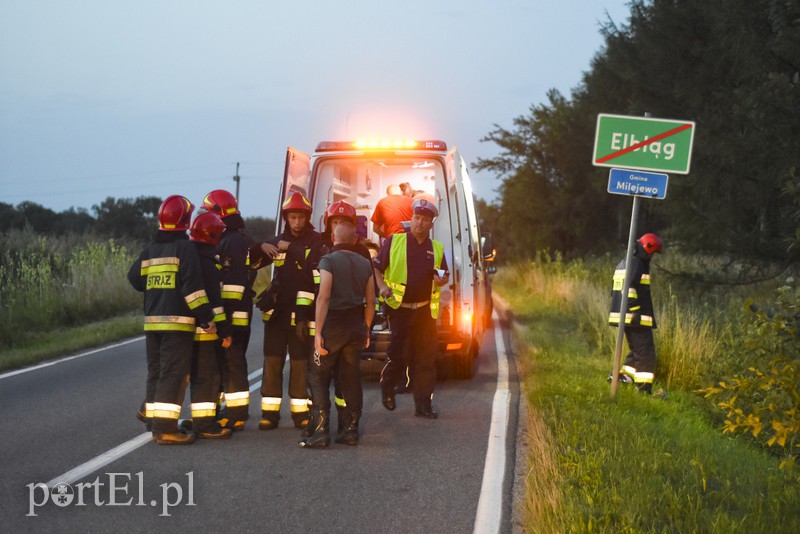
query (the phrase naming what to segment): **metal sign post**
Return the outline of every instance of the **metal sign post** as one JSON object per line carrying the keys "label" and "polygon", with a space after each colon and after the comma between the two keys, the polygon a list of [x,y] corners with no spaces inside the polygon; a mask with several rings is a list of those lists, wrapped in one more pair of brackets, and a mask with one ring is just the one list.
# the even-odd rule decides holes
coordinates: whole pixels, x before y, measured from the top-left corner
{"label": "metal sign post", "polygon": [[611,388],[611,398],[615,397],[618,384],[618,380],[621,363],[621,356],[624,339],[625,323],[627,314],[628,300],[628,294],[631,283],[630,275],[635,243],[635,238],[641,198],[638,196],[634,196],[625,265],[625,274],[620,309],[620,317],[617,335],[613,365]]}

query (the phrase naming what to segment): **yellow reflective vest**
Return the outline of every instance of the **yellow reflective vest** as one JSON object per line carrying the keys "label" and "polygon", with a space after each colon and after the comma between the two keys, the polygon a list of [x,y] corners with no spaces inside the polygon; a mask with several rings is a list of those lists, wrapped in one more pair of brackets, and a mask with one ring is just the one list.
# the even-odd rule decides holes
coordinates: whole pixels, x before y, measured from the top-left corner
{"label": "yellow reflective vest", "polygon": [[[387,285],[392,291],[392,295],[385,300],[386,304],[395,309],[399,308],[403,300],[408,278],[407,261],[407,245],[408,233],[393,234],[389,259],[389,265],[384,274],[384,279]],[[431,290],[430,307],[431,314],[434,319],[439,316],[440,288],[433,281]],[[439,242],[431,239],[434,253],[434,269],[440,269],[444,253],[444,246]]]}

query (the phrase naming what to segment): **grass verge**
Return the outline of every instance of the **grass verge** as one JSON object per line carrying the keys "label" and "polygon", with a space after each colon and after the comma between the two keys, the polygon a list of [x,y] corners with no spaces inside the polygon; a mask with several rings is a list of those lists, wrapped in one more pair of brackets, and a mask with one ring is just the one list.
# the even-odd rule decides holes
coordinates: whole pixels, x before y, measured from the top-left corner
{"label": "grass verge", "polygon": [[142,334],[142,318],[141,313],[132,313],[118,317],[81,326],[51,331],[39,334],[21,346],[0,350],[0,371],[32,364],[58,356],[66,355],[72,352],[101,345],[122,339]]}
{"label": "grass verge", "polygon": [[494,288],[509,301],[516,318],[516,351],[520,361],[525,393],[530,406],[529,437],[530,448],[526,503],[526,531],[533,532],[800,532],[800,477],[795,470],[779,470],[779,459],[741,439],[722,435],[696,395],[673,387],[665,398],[643,396],[631,388],[621,387],[613,400],[606,380],[613,355],[603,353],[573,307],[548,304],[548,299],[539,297],[520,275],[498,276]]}

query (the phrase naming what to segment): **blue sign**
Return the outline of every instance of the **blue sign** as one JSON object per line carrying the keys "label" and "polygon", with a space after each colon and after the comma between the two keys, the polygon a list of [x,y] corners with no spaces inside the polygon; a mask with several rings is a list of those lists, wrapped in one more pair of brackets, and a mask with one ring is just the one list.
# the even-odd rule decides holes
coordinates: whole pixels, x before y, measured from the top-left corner
{"label": "blue sign", "polygon": [[608,193],[617,194],[657,199],[664,199],[666,196],[668,181],[668,174],[663,174],[639,171],[635,170],[612,168],[609,175]]}

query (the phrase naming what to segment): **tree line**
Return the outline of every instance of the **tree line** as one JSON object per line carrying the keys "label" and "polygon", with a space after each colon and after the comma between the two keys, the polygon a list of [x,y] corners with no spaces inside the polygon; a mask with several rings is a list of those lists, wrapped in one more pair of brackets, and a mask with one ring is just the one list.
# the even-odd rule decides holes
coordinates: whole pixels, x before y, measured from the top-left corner
{"label": "tree line", "polygon": [[[73,208],[60,212],[56,212],[39,204],[28,201],[22,202],[15,206],[0,201],[0,234],[15,230],[31,230],[37,234],[55,236],[74,234],[91,234],[101,238],[128,239],[147,241],[151,239],[158,226],[157,214],[163,199],[153,196],[141,196],[134,199],[107,197],[102,203],[92,206],[91,213],[85,208]],[[275,234],[275,220],[261,217],[245,218],[248,234],[254,239],[263,241]]]}
{"label": "tree line", "polygon": [[799,254],[800,173],[800,3],[796,0],[632,0],[628,22],[621,24],[609,20],[602,24],[603,48],[597,53],[579,85],[567,97],[552,89],[545,104],[532,105],[527,114],[515,118],[511,129],[497,125],[482,139],[500,147],[500,156],[477,160],[476,168],[494,172],[500,179],[499,198],[494,204],[478,203],[484,228],[493,232],[501,256],[521,258],[543,249],[560,250],[572,256],[601,251],[625,242],[630,220],[631,198],[607,193],[608,169],[592,167],[591,156],[598,113],[653,117],[696,121],[691,174],[670,176],[667,200],[643,200],[638,229],[662,234],[669,244],[686,252],[793,263]]}

